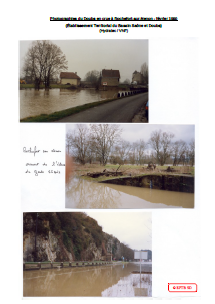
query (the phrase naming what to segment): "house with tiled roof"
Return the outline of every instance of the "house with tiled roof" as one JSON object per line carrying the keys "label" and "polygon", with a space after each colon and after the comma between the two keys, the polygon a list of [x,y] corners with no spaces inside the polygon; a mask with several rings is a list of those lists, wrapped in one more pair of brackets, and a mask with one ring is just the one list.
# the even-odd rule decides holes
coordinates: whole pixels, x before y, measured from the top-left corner
{"label": "house with tiled roof", "polygon": [[143,82],[143,74],[139,72],[137,72],[136,69],[132,75],[132,83],[136,82],[138,84],[142,84]]}
{"label": "house with tiled roof", "polygon": [[119,86],[120,73],[119,70],[115,70],[109,69],[111,70],[103,69],[101,73],[101,85],[104,86]]}
{"label": "house with tiled roof", "polygon": [[61,72],[60,75],[60,83],[63,84],[68,84],[76,86],[80,86],[80,83],[81,79],[77,74],[77,72],[73,73],[75,72]]}

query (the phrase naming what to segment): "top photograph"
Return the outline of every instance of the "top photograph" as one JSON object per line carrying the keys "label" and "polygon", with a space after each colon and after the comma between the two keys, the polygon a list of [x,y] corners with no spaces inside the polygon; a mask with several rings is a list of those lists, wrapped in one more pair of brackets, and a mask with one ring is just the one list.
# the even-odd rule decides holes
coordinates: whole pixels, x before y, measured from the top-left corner
{"label": "top photograph", "polygon": [[19,71],[20,69],[19,82],[20,122],[53,122],[72,123],[83,122],[116,123],[149,123],[149,110],[148,91],[149,87],[148,78],[149,74],[148,59],[148,40],[139,40],[28,40],[19,42]]}

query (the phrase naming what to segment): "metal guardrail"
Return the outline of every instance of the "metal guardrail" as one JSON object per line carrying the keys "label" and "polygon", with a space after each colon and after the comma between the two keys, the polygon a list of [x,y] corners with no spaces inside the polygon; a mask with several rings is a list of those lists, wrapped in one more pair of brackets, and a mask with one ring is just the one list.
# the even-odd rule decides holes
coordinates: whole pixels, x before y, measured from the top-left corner
{"label": "metal guardrail", "polygon": [[24,262],[23,265],[23,269],[24,271],[31,270],[50,269],[56,269],[63,268],[76,267],[95,266],[108,265],[113,264],[112,262],[108,261],[98,261],[94,262],[80,261],[78,262]]}

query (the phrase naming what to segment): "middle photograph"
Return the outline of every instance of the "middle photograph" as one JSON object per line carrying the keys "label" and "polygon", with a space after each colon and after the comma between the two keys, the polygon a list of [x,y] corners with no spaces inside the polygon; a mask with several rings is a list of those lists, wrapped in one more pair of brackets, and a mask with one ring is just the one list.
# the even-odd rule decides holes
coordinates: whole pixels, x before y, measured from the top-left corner
{"label": "middle photograph", "polygon": [[122,209],[173,208],[194,208],[195,161],[195,125],[189,125],[126,124],[68,124],[66,127],[66,181],[65,208],[92,209]]}

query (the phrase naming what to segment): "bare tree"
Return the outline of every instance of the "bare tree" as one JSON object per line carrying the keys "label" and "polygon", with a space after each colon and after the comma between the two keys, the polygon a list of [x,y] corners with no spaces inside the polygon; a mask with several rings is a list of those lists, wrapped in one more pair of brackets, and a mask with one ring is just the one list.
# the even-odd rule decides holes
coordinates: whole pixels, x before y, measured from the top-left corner
{"label": "bare tree", "polygon": [[161,165],[162,166],[164,165],[167,159],[171,154],[172,150],[172,139],[174,136],[174,134],[169,132],[162,132],[160,129],[159,131],[155,131],[151,133],[151,137],[150,138],[149,143],[154,150],[155,150],[157,163]]}
{"label": "bare tree", "polygon": [[44,82],[46,90],[48,90],[50,85],[50,78],[58,77],[60,72],[68,68],[67,65],[66,57],[58,46],[49,41],[45,40],[40,40],[42,41],[36,40],[38,41],[33,42],[26,55],[23,71],[25,75],[30,77],[34,80],[35,84],[35,89],[40,90],[40,82]]}
{"label": "bare tree", "polygon": [[125,260],[133,260],[134,256],[134,251],[131,249],[130,248],[128,244],[120,243],[120,252],[122,256],[123,256]]}
{"label": "bare tree", "polygon": [[188,154],[191,166],[194,166],[195,162],[195,142],[193,138],[192,140],[189,144],[188,150]]}
{"label": "bare tree", "polygon": [[94,70],[87,72],[87,74],[85,76],[85,81],[91,82],[94,86],[98,87],[100,83],[101,76],[99,71]]}
{"label": "bare tree", "polygon": [[70,147],[72,155],[75,159],[75,160],[83,165],[86,163],[88,153],[89,145],[89,131],[86,125],[82,124],[77,124],[76,130],[75,130],[67,135],[67,143],[68,141],[67,147]]}
{"label": "bare tree", "polygon": [[123,140],[119,142],[119,144],[114,147],[114,155],[119,159],[118,163],[124,164],[126,160],[128,157],[130,151],[132,147],[130,143],[130,142]]}
{"label": "bare tree", "polygon": [[147,84],[148,84],[148,65],[145,63],[141,65],[140,72],[143,76],[143,82]]}
{"label": "bare tree", "polygon": [[71,153],[72,143],[73,137],[71,133],[67,132],[66,135],[66,152],[69,156],[71,154],[70,151]]}
{"label": "bare tree", "polygon": [[185,161],[187,146],[185,142],[186,141],[180,140],[175,142],[174,142],[172,147],[172,151],[174,159],[173,161],[173,165],[176,166],[181,162],[183,162],[184,163]]}
{"label": "bare tree", "polygon": [[90,124],[91,139],[94,143],[94,151],[97,155],[101,164],[105,166],[107,163],[111,150],[112,149],[114,145],[120,138],[121,133],[122,131],[119,125],[113,124]]}
{"label": "bare tree", "polygon": [[144,159],[145,151],[147,144],[143,141],[145,140],[140,139],[139,141],[135,142],[133,146],[134,148],[135,157],[135,161],[137,165],[140,165],[144,163]]}
{"label": "bare tree", "polygon": [[128,78],[124,80],[123,84],[128,84],[128,86],[131,82]]}
{"label": "bare tree", "polygon": [[133,165],[135,164],[135,153],[133,147],[132,149],[129,153],[128,158],[129,163]]}
{"label": "bare tree", "polygon": [[90,129],[88,135],[89,136],[88,143],[87,158],[87,162],[91,163],[90,164],[97,159],[98,156],[95,148],[95,143],[96,145],[94,138],[93,139],[91,132],[90,134]]}

